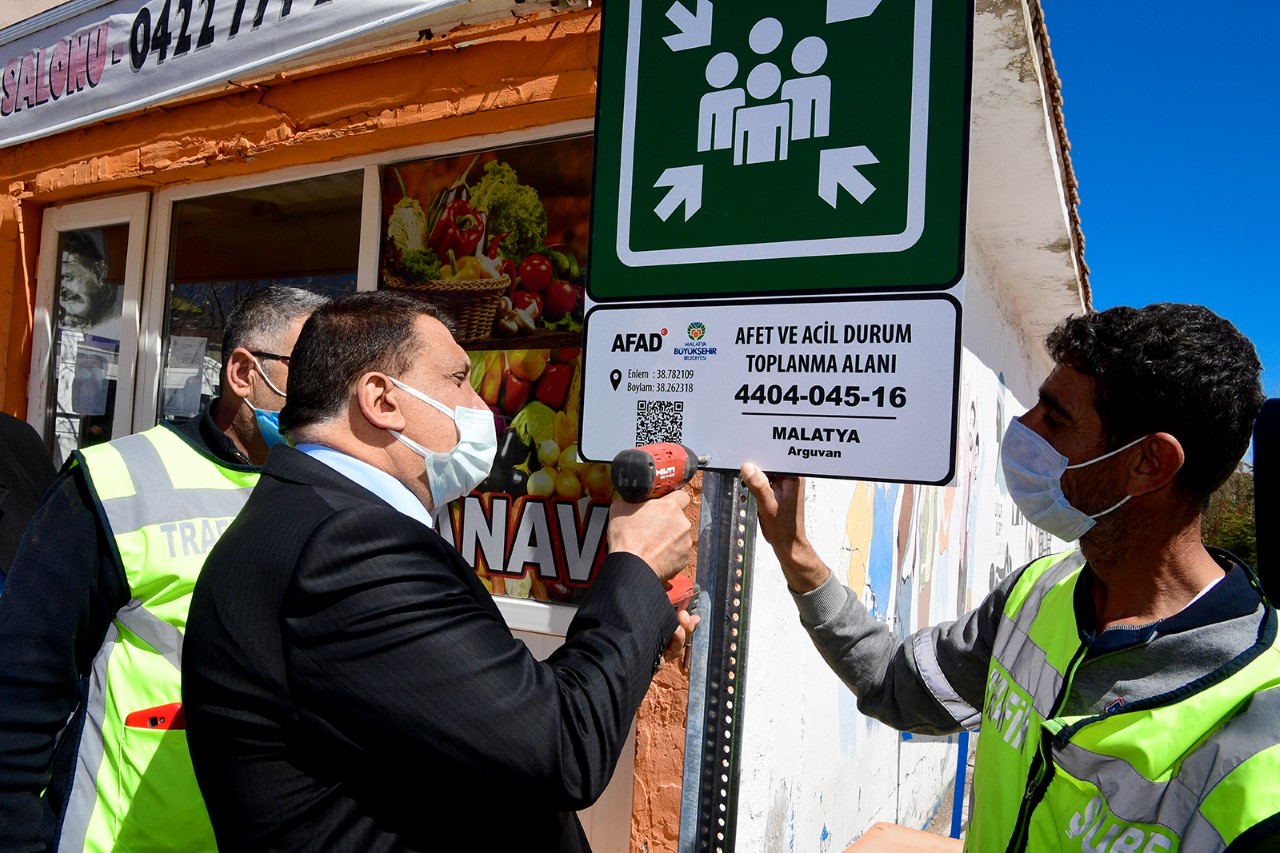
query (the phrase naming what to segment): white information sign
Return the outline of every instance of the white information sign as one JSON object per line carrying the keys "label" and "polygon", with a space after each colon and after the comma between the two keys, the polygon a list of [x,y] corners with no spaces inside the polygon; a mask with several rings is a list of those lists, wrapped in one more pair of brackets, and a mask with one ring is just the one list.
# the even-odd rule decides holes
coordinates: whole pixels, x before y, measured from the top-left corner
{"label": "white information sign", "polygon": [[599,306],[588,312],[585,327],[586,367],[580,452],[591,461],[609,461],[621,449],[655,441],[678,441],[711,458],[710,469],[735,470],[747,460],[768,471],[829,477],[942,484],[951,480],[959,354],[960,305],[950,296],[891,297],[816,301],[764,300],[754,302]]}

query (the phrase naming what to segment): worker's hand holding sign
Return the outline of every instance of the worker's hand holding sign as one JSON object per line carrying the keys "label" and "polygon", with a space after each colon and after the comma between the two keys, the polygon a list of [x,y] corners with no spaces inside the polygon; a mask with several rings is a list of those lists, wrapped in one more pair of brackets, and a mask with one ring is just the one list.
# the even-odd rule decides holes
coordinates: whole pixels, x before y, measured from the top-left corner
{"label": "worker's hand holding sign", "polygon": [[743,463],[740,475],[756,500],[758,520],[764,537],[774,549],[790,587],[797,592],[806,592],[821,586],[830,573],[811,546],[806,534],[803,497],[805,486],[804,478],[782,475],[768,476],[752,463]]}

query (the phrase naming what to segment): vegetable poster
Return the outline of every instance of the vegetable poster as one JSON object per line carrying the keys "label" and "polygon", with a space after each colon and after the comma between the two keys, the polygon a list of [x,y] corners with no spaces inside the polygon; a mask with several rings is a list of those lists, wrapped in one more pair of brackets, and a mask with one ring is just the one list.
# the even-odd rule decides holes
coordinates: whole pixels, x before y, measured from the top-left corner
{"label": "vegetable poster", "polygon": [[578,455],[582,365],[581,339],[592,168],[592,139],[581,137],[389,166],[384,173],[384,221],[380,286],[410,293],[439,305],[455,320],[457,340],[472,354],[472,385],[494,413],[499,446],[492,473],[473,493],[436,512],[437,529],[457,547],[493,594],[571,603],[581,600],[605,557],[605,527],[613,491],[608,464],[584,463]]}

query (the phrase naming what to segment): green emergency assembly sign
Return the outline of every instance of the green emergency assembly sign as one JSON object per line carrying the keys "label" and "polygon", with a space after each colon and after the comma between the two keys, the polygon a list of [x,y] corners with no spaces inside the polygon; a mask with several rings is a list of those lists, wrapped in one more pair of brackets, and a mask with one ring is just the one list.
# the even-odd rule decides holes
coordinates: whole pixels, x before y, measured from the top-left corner
{"label": "green emergency assembly sign", "polygon": [[943,289],[959,281],[963,268],[972,0],[609,0],[604,11],[597,131],[589,292],[596,300],[705,297],[745,294]]}

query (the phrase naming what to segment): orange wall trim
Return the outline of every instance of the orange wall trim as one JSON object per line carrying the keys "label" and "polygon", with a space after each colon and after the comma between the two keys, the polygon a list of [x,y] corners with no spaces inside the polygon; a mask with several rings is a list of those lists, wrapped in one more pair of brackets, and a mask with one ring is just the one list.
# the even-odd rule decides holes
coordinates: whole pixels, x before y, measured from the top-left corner
{"label": "orange wall trim", "polygon": [[153,191],[186,183],[268,173],[286,167],[327,162],[456,139],[544,126],[594,115],[600,12],[587,10],[509,26],[466,29],[466,47],[458,47],[449,37],[406,53],[362,61],[349,59],[330,69],[314,69],[296,76],[279,76],[240,90],[175,106],[159,107],[0,151],[0,174],[7,177],[7,196],[0,201],[0,336],[6,355],[0,375],[0,396],[5,410],[24,417],[35,293],[40,211],[46,206],[130,192]]}

